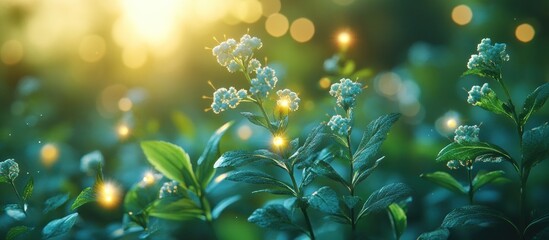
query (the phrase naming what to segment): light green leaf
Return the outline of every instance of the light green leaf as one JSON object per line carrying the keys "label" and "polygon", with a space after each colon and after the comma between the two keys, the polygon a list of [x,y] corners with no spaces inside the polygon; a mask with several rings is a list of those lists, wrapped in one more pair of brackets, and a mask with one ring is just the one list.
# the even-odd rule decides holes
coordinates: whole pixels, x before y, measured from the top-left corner
{"label": "light green leaf", "polygon": [[206,187],[213,177],[215,173],[214,162],[219,158],[220,154],[219,147],[219,143],[222,137],[227,130],[232,124],[232,122],[228,122],[216,130],[216,131],[210,138],[204,150],[197,163],[196,175],[197,179],[203,188],[207,188]]}
{"label": "light green leaf", "polygon": [[524,132],[523,137],[522,145],[523,151],[523,160],[526,167],[530,168],[534,166],[538,163],[549,158],[549,126],[547,123],[543,125]]}
{"label": "light green leaf", "polygon": [[308,198],[308,204],[312,207],[321,211],[322,212],[330,214],[336,214],[340,212],[339,200],[336,192],[329,188],[325,186],[314,192]]}
{"label": "light green leaf", "polygon": [[261,184],[270,185],[274,187],[279,188],[286,189],[295,194],[293,188],[287,184],[267,174],[260,172],[244,170],[236,171],[228,173],[227,177],[224,179],[232,181],[248,183],[253,184]]}
{"label": "light green leaf", "polygon": [[445,172],[439,171],[431,173],[425,174],[420,175],[420,177],[432,182],[445,188],[456,193],[465,194],[467,194],[467,191],[454,177],[449,174]]}
{"label": "light green leaf", "polygon": [[342,68],[340,73],[341,73],[342,76],[349,76],[353,73],[355,69],[355,65],[354,61],[350,60],[347,60],[345,64],[343,68]]}
{"label": "light green leaf", "polygon": [[499,223],[505,222],[511,225],[516,231],[520,236],[520,232],[516,226],[502,214],[497,211],[487,207],[478,205],[468,205],[453,210],[445,217],[441,226],[445,228],[451,228],[468,226],[472,226],[485,227]]}
{"label": "light green leaf", "polygon": [[165,219],[179,221],[194,219],[204,219],[204,213],[192,200],[184,198],[175,199],[173,198],[163,198],[155,201],[149,211],[149,216]]}
{"label": "light green leaf", "polygon": [[78,218],[78,213],[74,213],[59,219],[58,219],[51,221],[46,225],[42,231],[42,233],[43,239],[48,239],[62,235],[68,233],[75,223]]}
{"label": "light green leaf", "polygon": [[480,161],[499,162],[505,160],[510,162],[515,166],[515,162],[507,152],[501,148],[495,145],[489,143],[481,142],[468,142],[462,143],[452,142],[441,150],[436,158],[437,162],[446,162],[452,160],[458,160],[465,161],[469,160]]}
{"label": "light green leaf", "polygon": [[254,162],[261,161],[266,161],[271,162],[280,167],[285,169],[285,167],[280,156],[265,149],[256,150],[251,152],[247,151],[239,150],[226,152],[215,162],[214,166],[215,168],[228,167],[238,167],[246,165]]}
{"label": "light green leaf", "polygon": [[524,103],[522,111],[520,114],[520,119],[521,125],[523,125],[527,122],[531,115],[541,108],[547,100],[549,97],[549,83],[544,83],[544,84],[535,89],[532,93],[528,95]]}
{"label": "light green leaf", "polygon": [[33,177],[31,176],[24,188],[23,192],[23,196],[22,197],[24,201],[28,200],[31,196],[33,191],[34,184]]}
{"label": "light green leaf", "polygon": [[175,111],[171,113],[171,119],[174,125],[180,134],[190,139],[196,138],[195,137],[196,133],[195,132],[195,128],[196,128],[192,121],[190,117],[179,111]]}
{"label": "light green leaf", "polygon": [[380,211],[386,209],[390,204],[402,201],[410,197],[411,193],[411,189],[402,183],[394,183],[385,186],[371,194],[369,198],[367,199],[358,215],[357,220],[360,220],[362,217],[374,212]]}
{"label": "light green leaf", "polygon": [[475,177],[472,182],[473,186],[473,191],[475,192],[481,188],[482,187],[489,183],[496,183],[507,182],[511,181],[508,178],[504,177],[505,173],[505,172],[501,170],[496,170],[498,171],[485,172],[481,172],[479,171]]}
{"label": "light green leaf", "polygon": [[60,194],[46,200],[44,204],[43,214],[46,214],[58,208],[69,200],[69,195],[67,194]]}
{"label": "light green leaf", "polygon": [[257,209],[252,213],[248,219],[249,222],[254,223],[259,226],[265,228],[269,228],[281,230],[300,230],[305,232],[303,229],[296,225],[291,221],[290,215],[290,211],[282,205],[278,204],[272,204],[266,206],[262,208]]}
{"label": "light green leaf", "polygon": [[178,182],[186,187],[193,185],[198,189],[199,187],[193,171],[193,168],[188,154],[179,146],[163,141],[145,141],[141,143],[141,147],[145,154],[149,163],[155,167],[155,169],[170,179]]}
{"label": "light green leaf", "polygon": [[28,232],[32,231],[34,228],[29,227],[21,225],[22,226],[15,226],[9,229],[9,230],[6,236],[6,240],[13,240]]}
{"label": "light green leaf", "polygon": [[484,78],[489,78],[497,81],[500,77],[500,72],[498,71],[496,71],[490,68],[479,66],[479,67],[471,69],[469,69],[465,72],[464,72],[462,76],[471,75],[475,75]]}
{"label": "light green leaf", "polygon": [[396,239],[400,239],[400,237],[404,232],[407,226],[407,217],[405,211],[401,208],[399,204],[395,203],[392,203],[392,204],[388,206],[387,210],[394,230],[395,232]]}
{"label": "light green leaf", "polygon": [[268,130],[270,130],[271,129],[269,124],[267,120],[262,116],[253,114],[254,113],[246,112],[241,112],[241,116],[242,115],[248,119],[252,124],[263,127]]}
{"label": "light green leaf", "polygon": [[424,233],[420,235],[417,239],[418,240],[446,240],[448,239],[450,235],[450,231],[446,228],[439,228],[439,229],[429,232]]}
{"label": "light green leaf", "polygon": [[506,115],[512,119],[513,119],[513,113],[507,110],[506,109],[504,104],[497,96],[495,92],[491,91],[488,94],[482,95],[481,99],[476,104],[475,102],[475,106],[478,106],[488,111],[492,112],[496,114],[501,114]]}
{"label": "light green leaf", "polygon": [[351,77],[351,79],[363,79],[368,78],[372,76],[373,76],[374,72],[371,68],[364,68],[355,72]]}
{"label": "light green leaf", "polygon": [[74,210],[87,203],[92,202],[97,200],[95,188],[89,187],[85,189],[84,189],[77,197],[75,201],[73,203],[71,207],[71,210]]}

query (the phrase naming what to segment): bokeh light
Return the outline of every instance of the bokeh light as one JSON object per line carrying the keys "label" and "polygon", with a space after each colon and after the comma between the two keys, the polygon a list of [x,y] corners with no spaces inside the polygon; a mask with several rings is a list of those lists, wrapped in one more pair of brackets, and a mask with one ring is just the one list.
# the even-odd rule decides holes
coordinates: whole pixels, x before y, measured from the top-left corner
{"label": "bokeh light", "polygon": [[292,23],[290,27],[290,33],[293,39],[298,42],[303,43],[308,41],[311,40],[314,35],[315,31],[315,27],[313,22],[310,20],[306,18],[299,18],[292,22]]}
{"label": "bokeh light", "polygon": [[59,151],[58,147],[55,144],[49,143],[43,145],[40,151],[40,158],[43,165],[48,168],[50,167],[58,160],[59,156]]}
{"label": "bokeh light", "polygon": [[250,126],[246,125],[243,125],[238,128],[237,133],[238,137],[243,140],[247,140],[252,136],[253,132]]}
{"label": "bokeh light", "polygon": [[461,124],[460,121],[460,114],[452,110],[450,110],[436,120],[435,125],[437,132],[441,135],[446,137],[454,134],[454,130]]}
{"label": "bokeh light", "polygon": [[349,30],[345,30],[340,32],[337,34],[337,42],[339,47],[343,50],[345,50],[351,45],[352,41],[352,35],[350,31]]}
{"label": "bokeh light", "polygon": [[324,77],[319,80],[319,86],[323,89],[328,89],[331,85],[331,81],[328,77]]}
{"label": "bokeh light", "polygon": [[142,181],[146,186],[148,186],[154,184],[156,180],[154,173],[150,171],[147,171],[144,175]]}
{"label": "bokeh light", "polygon": [[279,148],[285,145],[285,139],[281,136],[274,136],[272,142],[274,146]]}
{"label": "bokeh light", "polygon": [[279,12],[281,8],[281,4],[280,0],[262,0],[261,3],[262,4],[263,16],[269,17],[271,15]]}
{"label": "bokeh light", "polygon": [[120,200],[120,191],[117,186],[113,183],[109,182],[104,182],[104,183],[98,186],[98,201],[100,204],[102,206],[109,209],[115,207],[119,204]]}
{"label": "bokeh light", "polygon": [[234,17],[243,22],[248,23],[253,23],[260,19],[262,15],[262,7],[261,3],[256,0],[242,0],[235,2],[233,7],[231,9],[231,13]]}
{"label": "bokeh light", "polygon": [[462,4],[457,6],[453,8],[451,15],[452,19],[456,24],[461,25],[466,25],[471,22],[471,21],[473,17],[473,13],[470,7],[466,5]]}
{"label": "bokeh light", "polygon": [[375,81],[375,87],[377,91],[384,95],[388,97],[393,97],[397,95],[402,86],[402,81],[399,75],[393,72],[387,72],[379,75],[378,76]]}
{"label": "bokeh light", "polygon": [[118,103],[119,109],[124,112],[127,112],[131,110],[133,106],[133,103],[130,98],[124,97],[120,99]]}
{"label": "bokeh light", "polygon": [[266,19],[265,26],[266,30],[271,36],[278,37],[285,35],[288,30],[289,26],[289,22],[287,18],[283,15],[278,13],[276,13],[271,15]]}
{"label": "bokeh light", "polygon": [[79,54],[82,59],[87,62],[96,62],[100,60],[104,55],[106,51],[106,45],[105,41],[101,36],[95,35],[89,35],[82,38],[79,48]]}
{"label": "bokeh light", "polygon": [[19,41],[15,40],[8,40],[2,44],[0,51],[0,57],[3,63],[7,65],[13,65],[19,63],[23,58],[24,53],[22,44]]}
{"label": "bokeh light", "polygon": [[518,26],[517,27],[515,31],[515,35],[518,40],[522,42],[528,42],[532,41],[535,35],[535,30],[532,25],[531,25],[527,23],[523,23]]}
{"label": "bokeh light", "polygon": [[122,55],[122,60],[125,66],[132,69],[137,69],[143,66],[146,62],[148,57],[146,48],[142,46],[136,45],[132,45],[134,46],[129,46],[124,48]]}
{"label": "bokeh light", "polygon": [[127,138],[130,133],[130,129],[128,125],[123,123],[119,125],[118,125],[116,129],[116,131],[120,139],[124,139]]}

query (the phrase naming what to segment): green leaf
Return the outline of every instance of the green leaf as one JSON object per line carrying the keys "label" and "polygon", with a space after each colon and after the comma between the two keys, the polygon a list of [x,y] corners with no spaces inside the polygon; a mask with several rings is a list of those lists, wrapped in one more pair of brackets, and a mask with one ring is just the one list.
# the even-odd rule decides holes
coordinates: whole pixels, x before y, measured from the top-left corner
{"label": "green leaf", "polygon": [[348,187],[348,185],[346,181],[336,172],[330,164],[322,160],[318,160],[320,161],[316,161],[314,165],[312,166],[311,170],[318,175],[326,177],[342,184],[347,187]]}
{"label": "green leaf", "polygon": [[512,226],[520,236],[520,232],[515,225],[502,214],[497,211],[487,207],[478,205],[469,205],[452,210],[453,211],[446,215],[441,226],[445,228],[450,228],[470,226],[485,227],[499,223],[506,222]]}
{"label": "green leaf", "polygon": [[33,177],[31,176],[24,188],[22,197],[24,201],[28,200],[31,196],[33,191],[34,184]]}
{"label": "green leaf", "polygon": [[[533,220],[528,224],[524,230],[524,235],[526,235],[532,227],[537,225],[544,224],[545,224],[546,228],[545,231],[547,231],[547,225],[549,222],[549,214],[547,214]],[[549,234],[549,231],[548,233],[545,234]]]}
{"label": "green leaf", "polygon": [[149,163],[155,167],[155,169],[170,179],[178,182],[185,187],[192,185],[199,189],[198,183],[195,177],[189,156],[181,147],[167,142],[159,141],[145,141],[141,143],[141,147],[145,154]]}
{"label": "green leaf", "polygon": [[144,185],[140,183],[135,184],[126,194],[124,198],[124,210],[127,212],[132,212],[133,215],[139,214],[147,211],[154,202],[158,199],[159,195],[159,191],[163,184],[161,181],[155,181],[155,183],[148,185]]}
{"label": "green leaf", "polygon": [[360,174],[366,169],[374,165],[375,164],[372,160],[377,157],[383,142],[385,141],[392,125],[400,118],[400,114],[393,113],[393,114],[384,115],[369,123],[364,133],[360,143],[356,151],[353,156],[353,165],[356,170],[356,175]]}
{"label": "green leaf", "polygon": [[367,199],[358,215],[357,220],[361,219],[362,217],[374,212],[380,211],[386,209],[390,204],[402,201],[409,197],[411,193],[411,189],[402,183],[394,183],[385,186],[371,194],[369,198]]}
{"label": "green leaf", "polygon": [[462,143],[452,142],[441,150],[436,158],[437,162],[446,162],[452,160],[458,160],[465,161],[472,160],[476,161],[493,162],[500,162],[504,160],[508,161],[515,166],[515,162],[507,152],[501,148],[495,145],[489,143],[481,142],[468,142]]}
{"label": "green leaf", "polygon": [[336,192],[328,187],[325,186],[314,192],[308,198],[308,204],[312,207],[321,211],[322,212],[330,214],[336,214],[340,212],[339,200]]}
{"label": "green leaf", "polygon": [[349,209],[353,209],[361,200],[361,198],[357,196],[352,196],[346,195],[342,197],[345,204]]}
{"label": "green leaf", "polygon": [[465,194],[467,194],[467,190],[452,176],[446,172],[438,171],[437,172],[425,174],[420,175],[420,177],[432,182],[445,188],[456,193]]}
{"label": "green leaf", "polygon": [[213,177],[215,173],[214,162],[219,158],[220,154],[219,147],[219,143],[222,137],[227,130],[232,124],[232,122],[228,122],[216,130],[216,131],[210,138],[204,150],[197,163],[196,175],[197,179],[203,188],[207,188],[206,187]]}
{"label": "green leaf", "polygon": [[383,156],[375,161],[374,163],[373,161],[373,165],[368,165],[368,168],[364,170],[363,169],[360,173],[357,171],[356,170],[354,176],[353,174],[352,184],[355,186],[366,179],[369,175],[370,176],[377,167],[379,164],[385,157]]}
{"label": "green leaf", "polygon": [[269,193],[275,195],[295,195],[295,193],[294,192],[289,190],[285,188],[270,188],[266,189],[256,190],[252,192],[253,194],[258,193]]}
{"label": "green leaf", "polygon": [[351,79],[363,79],[368,78],[372,76],[373,76],[374,71],[370,68],[364,68],[355,72],[351,77]]}
{"label": "green leaf", "polygon": [[0,183],[4,183],[5,181],[5,183],[10,182],[7,180],[9,180],[6,176],[0,175]]}
{"label": "green leaf", "polygon": [[446,240],[448,239],[450,235],[450,231],[446,228],[440,228],[433,231],[424,233],[420,235],[417,239],[418,240]]}
{"label": "green leaf", "polygon": [[236,195],[224,199],[222,200],[218,203],[216,205],[212,210],[212,217],[215,219],[217,219],[226,208],[231,205],[242,198],[240,197],[242,196]]}
{"label": "green leaf", "polygon": [[46,200],[44,204],[43,214],[46,214],[58,208],[69,200],[69,195],[67,194],[60,194]]}
{"label": "green leaf", "polygon": [[8,204],[4,206],[4,210],[8,216],[16,220],[20,221],[26,218],[27,216],[25,212],[22,208],[21,210],[21,206],[17,204]]}
{"label": "green leaf", "polygon": [[324,140],[326,134],[322,132],[325,126],[322,123],[314,128],[306,139],[303,145],[293,154],[289,158],[292,162],[292,166],[296,166],[300,168],[311,165],[313,160],[312,160],[311,156],[313,156],[317,153],[319,148]]}
{"label": "green leaf", "polygon": [[521,125],[523,125],[527,122],[531,115],[541,108],[547,100],[549,97],[549,83],[544,83],[544,84],[535,89],[532,93],[528,95],[524,103],[522,111],[520,114],[520,119]]}
{"label": "green leaf", "polygon": [[196,132],[195,134],[195,130],[196,126],[193,123],[190,117],[179,111],[173,111],[171,114],[171,119],[176,129],[178,130],[179,134],[191,139],[195,138]]}
{"label": "green leaf", "polygon": [[267,161],[272,162],[276,165],[285,169],[284,163],[283,163],[281,158],[277,154],[273,153],[268,150],[264,149],[259,149],[261,150],[256,150],[252,152],[239,150],[226,152],[215,162],[214,166],[215,168],[228,167],[238,167],[246,165],[254,162],[261,161]]}
{"label": "green leaf", "polygon": [[261,184],[270,185],[278,188],[287,189],[295,194],[293,188],[287,184],[267,174],[260,172],[244,170],[236,171],[228,173],[227,177],[224,179],[232,181],[248,183],[253,184]]}
{"label": "green leaf", "polygon": [[500,77],[500,72],[487,67],[485,67],[479,66],[479,67],[471,69],[469,69],[465,72],[464,72],[462,76],[470,75],[474,75],[485,78],[489,78],[497,81]]}
{"label": "green leaf", "polygon": [[281,230],[299,230],[304,231],[300,227],[294,224],[291,220],[290,215],[290,211],[280,204],[272,204],[266,206],[262,208],[257,209],[252,213],[248,219],[248,221],[257,225],[263,228],[269,228]]}
{"label": "green leaf", "polygon": [[183,198],[175,199],[170,197],[156,200],[151,207],[149,212],[149,216],[155,217],[168,220],[181,221],[193,219],[204,219],[203,211],[190,199]]}
{"label": "green leaf", "polygon": [[536,234],[532,239],[533,240],[545,240],[549,239],[549,227],[547,227],[543,229]]}
{"label": "green leaf", "polygon": [[538,163],[549,158],[549,126],[547,123],[543,125],[524,132],[523,137],[522,145],[523,151],[523,160],[526,167],[530,168],[534,166]]}
{"label": "green leaf", "polygon": [[506,115],[512,119],[514,119],[513,114],[510,110],[506,110],[505,105],[497,96],[495,92],[491,91],[488,94],[482,95],[481,99],[476,104],[475,102],[475,106],[478,106],[486,110],[496,114],[501,114]]}
{"label": "green leaf", "polygon": [[341,70],[341,75],[344,76],[349,76],[353,73],[355,69],[355,65],[354,61],[350,60],[347,60],[343,68]]}
{"label": "green leaf", "polygon": [[254,113],[246,112],[241,112],[241,116],[242,115],[249,120],[252,124],[263,127],[269,130],[271,129],[268,121],[263,116],[252,114]]}
{"label": "green leaf", "polygon": [[405,211],[401,208],[399,204],[395,203],[390,204],[387,209],[394,230],[395,232],[396,239],[400,239],[407,226],[407,217]]}
{"label": "green leaf", "polygon": [[76,200],[73,203],[71,207],[71,210],[75,211],[74,210],[87,203],[92,202],[97,200],[95,188],[89,187],[85,189],[77,196]]}
{"label": "green leaf", "polygon": [[485,172],[481,172],[479,171],[475,177],[472,182],[473,186],[473,191],[475,192],[481,188],[482,187],[489,183],[496,183],[507,182],[511,181],[508,178],[504,177],[505,173],[505,172],[501,170],[496,170],[498,171]]}
{"label": "green leaf", "polygon": [[68,233],[75,223],[78,218],[78,213],[74,213],[69,215],[62,218],[51,221],[43,228],[42,233],[43,239],[48,239],[52,238]]}
{"label": "green leaf", "polygon": [[9,229],[9,230],[6,236],[6,240],[13,240],[22,235],[33,230],[34,228],[29,227],[21,225],[22,226],[15,226]]}

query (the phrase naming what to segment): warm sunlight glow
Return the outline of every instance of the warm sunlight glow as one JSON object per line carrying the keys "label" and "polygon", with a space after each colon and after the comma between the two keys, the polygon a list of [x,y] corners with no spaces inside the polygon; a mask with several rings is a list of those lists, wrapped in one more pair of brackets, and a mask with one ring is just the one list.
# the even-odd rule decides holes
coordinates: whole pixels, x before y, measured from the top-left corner
{"label": "warm sunlight glow", "polygon": [[228,175],[227,173],[222,173],[224,174],[221,174],[214,179],[214,182],[217,183],[218,183],[224,180]]}
{"label": "warm sunlight glow", "polygon": [[130,130],[128,126],[124,124],[122,124],[117,127],[117,132],[120,138],[126,138],[129,134]]}
{"label": "warm sunlight glow", "polygon": [[285,99],[281,99],[277,101],[278,106],[285,108],[289,108],[290,102],[289,100],[284,98]]}
{"label": "warm sunlight glow", "polygon": [[471,22],[473,15],[471,8],[466,5],[459,5],[455,7],[454,7],[451,14],[452,19],[456,24],[461,25],[465,25]]}
{"label": "warm sunlight glow", "polygon": [[101,59],[105,55],[106,47],[105,40],[101,37],[97,35],[89,35],[82,38],[79,48],[79,54],[82,59],[87,62],[95,62]]}
{"label": "warm sunlight glow", "polygon": [[279,12],[281,8],[281,1],[279,0],[263,0],[261,1],[263,12],[263,16],[269,17],[270,15],[275,14]]}
{"label": "warm sunlight glow", "polygon": [[22,60],[23,56],[23,47],[21,43],[19,41],[15,40],[10,40],[3,43],[0,50],[0,57],[3,63],[7,65],[12,65],[16,64]]}
{"label": "warm sunlight glow", "polygon": [[331,85],[331,80],[329,78],[325,77],[319,80],[319,86],[323,89],[328,89]]}
{"label": "warm sunlight glow", "polygon": [[117,206],[120,200],[120,194],[119,189],[112,183],[106,182],[99,186],[98,199],[98,201],[103,207],[108,208],[112,208]]}
{"label": "warm sunlight glow", "polygon": [[272,141],[274,146],[277,147],[282,147],[285,143],[285,141],[283,137],[279,136],[275,136]]}
{"label": "warm sunlight glow", "polygon": [[348,31],[341,31],[337,36],[337,42],[340,48],[344,50],[348,48],[350,45],[352,41],[352,37],[350,32]]}
{"label": "warm sunlight glow", "polygon": [[124,97],[119,100],[118,105],[119,109],[124,112],[127,112],[131,110],[133,106],[131,99]]}
{"label": "warm sunlight glow", "polygon": [[124,65],[128,67],[128,68],[137,69],[141,67],[146,63],[147,59],[147,53],[146,49],[142,46],[136,45],[132,46],[129,46],[124,48],[122,55],[122,58]]}
{"label": "warm sunlight glow", "polygon": [[42,164],[46,167],[48,168],[50,167],[58,160],[59,156],[59,150],[57,146],[53,144],[49,143],[43,145],[40,151],[40,155]]}
{"label": "warm sunlight glow", "polygon": [[269,16],[266,21],[265,24],[266,31],[272,36],[275,37],[280,37],[286,34],[288,30],[289,26],[289,22],[287,18],[283,15],[279,13],[276,13]]}
{"label": "warm sunlight glow", "polygon": [[453,129],[457,128],[458,123],[456,119],[454,118],[448,118],[446,122],[446,127],[449,129]]}
{"label": "warm sunlight glow", "polygon": [[306,18],[299,18],[292,22],[292,23],[290,27],[290,33],[293,39],[298,42],[303,43],[308,41],[311,40],[314,35],[315,31],[315,27],[313,22],[310,20]]}
{"label": "warm sunlight glow", "polygon": [[240,139],[244,140],[248,140],[252,135],[252,129],[247,125],[243,125],[238,128],[237,133]]}
{"label": "warm sunlight glow", "polygon": [[525,23],[518,25],[515,31],[515,35],[518,40],[525,43],[528,42],[529,42],[534,39],[535,34],[535,30],[532,25]]}
{"label": "warm sunlight glow", "polygon": [[142,181],[146,186],[154,184],[155,180],[156,180],[154,174],[150,171],[149,171],[145,173],[143,178]]}

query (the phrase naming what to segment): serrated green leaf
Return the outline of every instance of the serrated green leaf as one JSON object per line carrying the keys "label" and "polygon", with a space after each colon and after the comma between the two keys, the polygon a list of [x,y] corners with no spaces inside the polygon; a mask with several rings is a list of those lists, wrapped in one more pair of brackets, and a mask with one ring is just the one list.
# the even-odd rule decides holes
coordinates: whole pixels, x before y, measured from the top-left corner
{"label": "serrated green leaf", "polygon": [[471,69],[469,69],[465,72],[464,72],[462,76],[470,75],[474,75],[485,78],[489,78],[497,81],[500,77],[500,73],[499,71],[495,71],[492,69],[485,67],[483,67],[479,66],[479,67]]}
{"label": "serrated green leaf", "polygon": [[31,176],[24,188],[22,197],[24,201],[28,200],[31,196],[33,191],[34,185],[33,177]]}
{"label": "serrated green leaf", "polygon": [[258,193],[269,193],[275,195],[294,195],[294,192],[289,190],[285,188],[270,188],[266,189],[256,190],[252,192],[253,194]]}
{"label": "serrated green leaf", "polygon": [[322,160],[318,160],[320,161],[316,161],[311,170],[312,171],[317,174],[328,178],[340,183],[344,185],[342,186],[348,187],[348,185],[346,181],[336,172],[330,164]]}
{"label": "serrated green leaf", "polygon": [[325,134],[323,133],[324,125],[320,124],[314,128],[306,139],[303,145],[289,158],[292,162],[292,166],[296,166],[300,168],[308,166],[312,163],[313,159],[310,157],[315,155],[318,151],[318,149],[321,145],[324,140]]}
{"label": "serrated green leaf", "polygon": [[146,156],[149,163],[155,167],[155,169],[170,179],[178,182],[185,187],[193,185],[197,188],[199,187],[193,171],[193,167],[188,154],[179,146],[163,141],[145,141],[141,143],[141,147]]}
{"label": "serrated green leaf", "polygon": [[308,204],[312,207],[321,211],[322,212],[330,214],[336,214],[340,212],[339,200],[336,192],[328,187],[325,186],[314,192],[308,198]]}
{"label": "serrated green leaf", "polygon": [[217,219],[226,208],[231,205],[242,198],[240,197],[242,196],[236,195],[224,199],[222,200],[218,203],[216,205],[212,210],[212,217],[215,219]]}
{"label": "serrated green leaf", "polygon": [[78,213],[73,213],[62,218],[51,221],[43,228],[42,233],[43,239],[48,239],[62,235],[68,233],[75,223],[78,218]]}
{"label": "serrated green leaf", "polygon": [[215,168],[230,167],[238,167],[246,165],[254,162],[261,161],[266,161],[271,162],[280,167],[285,169],[285,167],[280,156],[265,149],[256,150],[251,152],[249,151],[245,151],[239,150],[226,152],[215,162],[214,166]]}
{"label": "serrated green leaf", "polygon": [[423,233],[416,239],[418,240],[446,240],[448,239],[450,235],[450,231],[446,228],[440,228],[433,231],[424,233]]}
{"label": "serrated green leaf", "polygon": [[465,194],[467,194],[467,190],[452,176],[449,174],[445,172],[439,171],[431,173],[425,174],[420,175],[420,177],[432,182],[438,185],[456,193]]}
{"label": "serrated green leaf", "polygon": [[192,200],[184,198],[175,199],[173,198],[163,198],[155,201],[149,211],[149,216],[170,220],[181,221],[193,219],[204,219],[204,213]]}
{"label": "serrated green leaf", "polygon": [[400,239],[400,237],[404,232],[407,226],[407,217],[405,211],[401,208],[399,204],[395,203],[390,204],[387,209],[394,230],[395,232],[396,239]]}
{"label": "serrated green leaf", "polygon": [[44,204],[43,214],[46,214],[58,208],[69,200],[69,195],[67,194],[60,194],[46,200]]}
{"label": "serrated green leaf", "polygon": [[541,108],[545,103],[549,97],[549,83],[544,83],[544,84],[535,89],[532,93],[528,95],[523,105],[523,108],[519,118],[522,126],[527,122],[531,115]]}
{"label": "serrated green leaf", "polygon": [[203,188],[205,188],[214,176],[215,172],[214,164],[220,155],[219,148],[219,143],[222,137],[227,130],[232,124],[232,122],[228,122],[216,130],[216,131],[210,138],[204,150],[197,163],[196,176],[197,179]]}
{"label": "serrated green leaf", "polygon": [[133,215],[141,213],[146,212],[151,205],[157,200],[159,196],[159,192],[163,184],[161,181],[156,181],[152,184],[148,185],[143,185],[142,183],[138,183],[131,187],[124,197],[124,208],[125,212],[132,212]]}
{"label": "serrated green leaf", "polygon": [[476,205],[468,205],[453,210],[445,217],[441,226],[441,227],[446,228],[450,228],[470,226],[485,227],[499,223],[505,222],[513,226],[513,227],[519,234],[520,232],[517,227],[501,213],[493,209],[484,206]]}
{"label": "serrated green leaf", "polygon": [[392,113],[394,114],[390,114],[381,116],[368,124],[362,138],[360,143],[356,151],[353,156],[353,165],[356,170],[356,175],[375,164],[372,160],[377,157],[378,154],[383,143],[386,139],[391,127],[399,118],[400,114]]}
{"label": "serrated green leaf", "polygon": [[74,210],[87,203],[92,202],[97,200],[95,188],[89,187],[85,189],[77,196],[76,200],[73,203],[71,207],[71,210]]}
{"label": "serrated green leaf", "polygon": [[376,168],[377,168],[379,164],[385,157],[383,156],[375,161],[374,163],[373,161],[373,165],[368,165],[368,168],[365,169],[360,172],[357,170],[353,175],[352,184],[355,186],[359,184],[360,182],[364,181],[367,177],[371,175]]}
{"label": "serrated green leaf", "polygon": [[270,124],[263,116],[252,114],[254,113],[246,112],[241,112],[241,115],[248,119],[252,124],[263,127],[271,131]]}
{"label": "serrated green leaf", "polygon": [[486,110],[496,114],[501,114],[506,115],[512,119],[514,118],[512,112],[510,112],[510,109],[506,108],[504,103],[498,98],[495,92],[491,91],[488,94],[482,95],[481,99],[476,103],[475,102],[475,106],[478,106]]}
{"label": "serrated green leaf", "polygon": [[358,215],[357,220],[359,220],[363,217],[373,212],[377,212],[386,209],[390,204],[402,201],[409,197],[411,193],[411,189],[402,183],[394,183],[385,186],[371,194],[364,204],[361,210]]}
{"label": "serrated green leaf", "polygon": [[8,233],[6,235],[6,240],[13,240],[28,232],[32,231],[34,228],[29,227],[21,225],[22,226],[15,226],[9,229]]}
{"label": "serrated green leaf", "polygon": [[300,190],[312,183],[313,181],[317,176],[317,174],[313,172],[311,168],[304,168],[302,172],[302,180],[300,184],[299,185]]}
{"label": "serrated green leaf", "polygon": [[357,196],[352,196],[346,195],[342,197],[345,204],[349,209],[353,209],[361,200],[361,198]]}
{"label": "serrated green leaf", "polygon": [[540,162],[549,158],[549,126],[547,123],[543,125],[524,132],[523,137],[522,145],[523,151],[523,160],[526,167],[530,168],[534,166]]}
{"label": "serrated green leaf", "polygon": [[248,219],[248,221],[257,225],[263,228],[269,228],[281,230],[300,230],[304,232],[300,227],[296,225],[291,221],[290,214],[289,210],[282,205],[278,204],[272,204],[266,206],[262,208],[257,209],[252,213]]}
{"label": "serrated green leaf", "polygon": [[507,182],[511,181],[508,178],[504,177],[505,173],[505,172],[501,170],[496,170],[498,171],[484,172],[479,172],[475,177],[472,182],[473,186],[473,191],[475,192],[482,187],[489,183],[494,183]]}
{"label": "serrated green leaf", "polygon": [[228,173],[227,177],[224,179],[232,181],[248,183],[253,184],[261,184],[270,185],[276,188],[288,189],[290,191],[295,194],[293,188],[287,184],[267,174],[260,172],[244,170],[236,171]]}
{"label": "serrated green leaf", "polygon": [[467,161],[469,160],[480,161],[499,162],[504,160],[509,162],[514,165],[516,164],[509,154],[503,149],[495,145],[489,143],[483,142],[466,142],[462,143],[452,142],[441,150],[438,154],[436,161],[439,162],[446,162],[452,160],[456,160]]}

